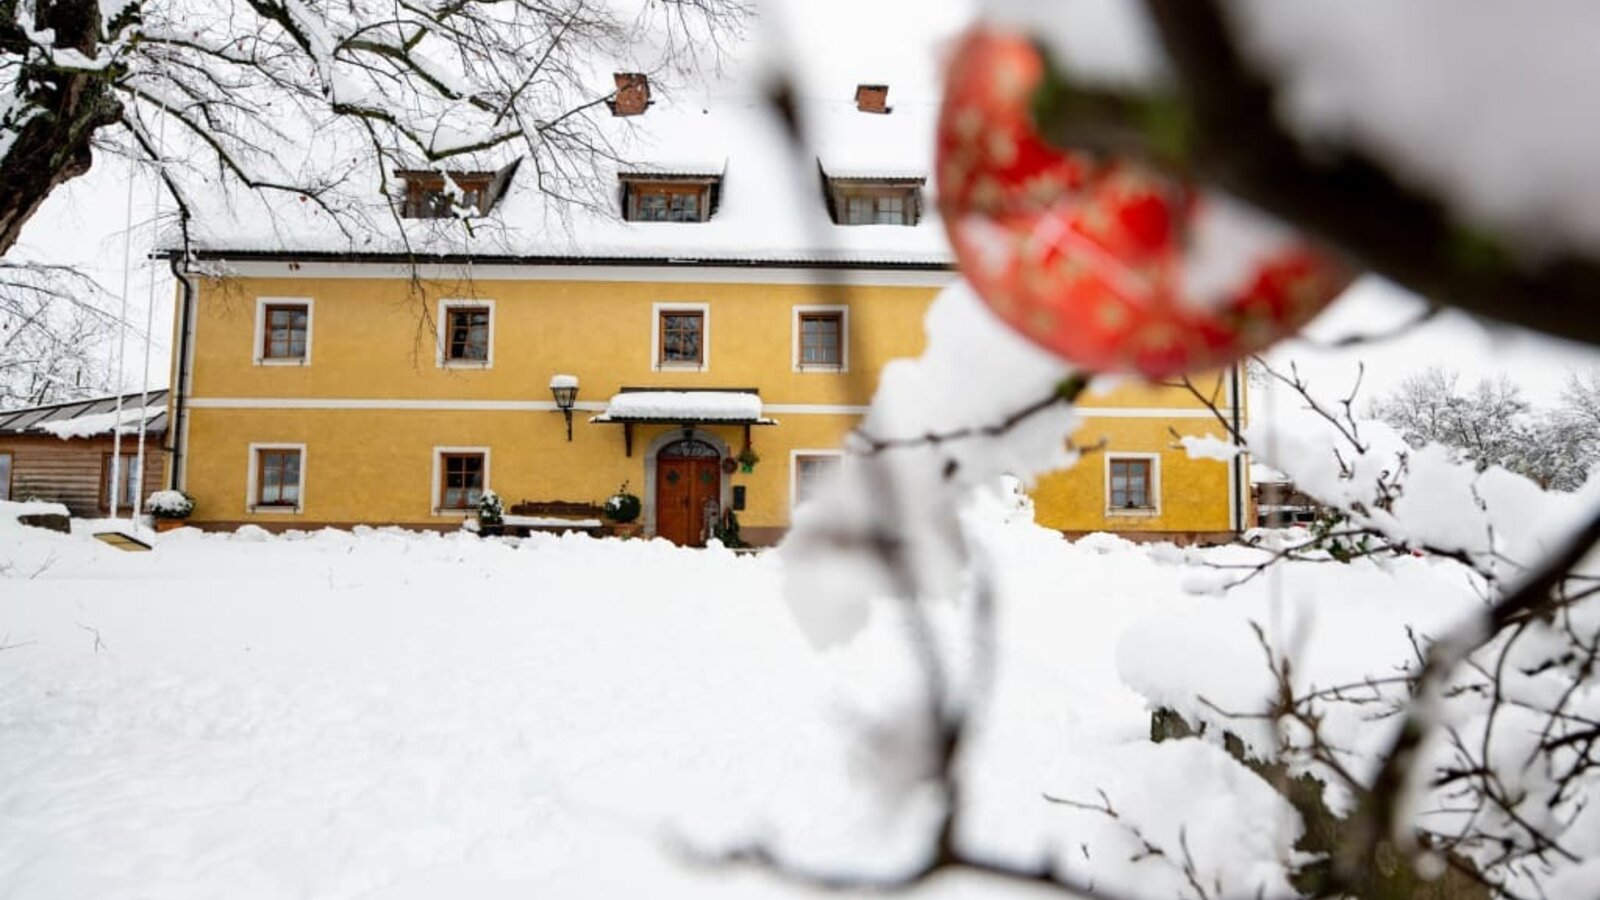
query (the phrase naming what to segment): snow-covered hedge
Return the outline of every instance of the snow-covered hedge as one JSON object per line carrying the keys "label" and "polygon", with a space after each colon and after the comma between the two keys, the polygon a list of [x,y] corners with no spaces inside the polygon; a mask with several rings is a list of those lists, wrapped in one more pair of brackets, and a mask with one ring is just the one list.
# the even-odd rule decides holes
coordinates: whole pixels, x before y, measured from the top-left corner
{"label": "snow-covered hedge", "polygon": [[193,498],[179,490],[163,490],[151,494],[146,503],[146,508],[153,517],[160,519],[183,519],[191,515],[195,506]]}
{"label": "snow-covered hedge", "polygon": [[0,501],[0,524],[13,524],[22,516],[56,515],[64,517],[71,516],[67,506],[56,502],[36,500],[18,501]]}
{"label": "snow-covered hedge", "polygon": [[480,525],[499,525],[504,523],[504,507],[503,502],[496,493],[491,490],[484,490],[478,503],[477,510],[477,518]]}

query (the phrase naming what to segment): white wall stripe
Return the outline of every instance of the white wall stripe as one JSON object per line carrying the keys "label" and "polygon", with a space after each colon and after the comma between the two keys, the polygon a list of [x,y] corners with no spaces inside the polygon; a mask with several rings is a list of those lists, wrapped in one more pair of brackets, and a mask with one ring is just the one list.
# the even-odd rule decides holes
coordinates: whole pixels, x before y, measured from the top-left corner
{"label": "white wall stripe", "polygon": [[[188,399],[187,404],[195,409],[264,410],[373,410],[538,412],[558,410],[553,401],[513,400],[354,398],[289,398],[263,397],[251,398],[197,397]],[[1159,418],[1212,419],[1215,415],[1208,409],[1100,407],[1080,407],[1078,411],[1083,418]],[[763,411],[769,414],[810,415],[865,415],[868,406],[818,404],[764,404]],[[576,411],[603,412],[608,403],[600,401],[580,401],[575,404]],[[1225,417],[1229,410],[1221,409]]]}
{"label": "white wall stripe", "polygon": [[864,406],[813,404],[763,404],[763,412],[773,414],[799,414],[864,415],[870,407]]}
{"label": "white wall stripe", "polygon": [[[557,411],[554,401],[519,401],[440,399],[337,398],[192,398],[187,403],[192,408],[203,409],[258,410],[401,410],[424,411]],[[600,412],[607,408],[604,402],[580,401],[573,406],[578,410]]]}
{"label": "white wall stripe", "polygon": [[[1209,409],[1175,408],[1078,407],[1077,411],[1080,416],[1086,418],[1184,418],[1215,419],[1217,415]],[[1225,417],[1229,414],[1228,408],[1219,408],[1219,412]]]}

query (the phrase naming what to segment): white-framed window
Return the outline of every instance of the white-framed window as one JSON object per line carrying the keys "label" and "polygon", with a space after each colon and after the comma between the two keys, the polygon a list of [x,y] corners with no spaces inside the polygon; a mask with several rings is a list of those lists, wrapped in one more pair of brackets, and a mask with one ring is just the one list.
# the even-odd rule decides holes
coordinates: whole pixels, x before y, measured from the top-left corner
{"label": "white-framed window", "polygon": [[709,371],[711,313],[707,303],[656,303],[652,305],[651,360],[652,371]]}
{"label": "white-framed window", "polygon": [[305,366],[311,364],[314,300],[309,297],[279,297],[263,296],[256,299],[253,364],[267,366]]}
{"label": "white-framed window", "polygon": [[246,507],[249,512],[264,514],[299,514],[304,511],[305,493],[306,445],[302,443],[251,443],[249,447],[247,500]]}
{"label": "white-framed window", "polygon": [[843,452],[836,449],[793,449],[790,454],[790,498],[791,510],[814,498],[819,488],[829,479],[836,476],[843,463]]}
{"label": "white-framed window", "polygon": [[920,184],[830,179],[828,186],[833,200],[835,223],[841,225],[888,225],[909,226],[918,224],[921,206],[921,191]]}
{"label": "white-framed window", "polygon": [[677,178],[655,178],[624,174],[621,178],[623,189],[623,218],[628,221],[647,222],[695,223],[708,221],[712,217],[715,196],[720,182],[719,177]]}
{"label": "white-framed window", "polygon": [[482,493],[490,488],[490,451],[488,447],[433,447],[431,500],[432,514],[438,516],[467,516],[475,512]]}
{"label": "white-framed window", "polygon": [[439,302],[437,323],[437,365],[441,368],[485,369],[492,368],[495,321],[493,300],[444,299]]}
{"label": "white-framed window", "polygon": [[1106,453],[1104,466],[1106,515],[1111,516],[1159,516],[1161,507],[1160,455],[1152,453]]}
{"label": "white-framed window", "polygon": [[849,307],[841,305],[807,305],[793,307],[792,332],[792,369],[797,372],[825,372],[840,373],[848,371]]}
{"label": "white-framed window", "polygon": [[[118,457],[106,451],[102,456],[102,462],[99,495],[100,499],[99,505],[102,510],[110,511],[114,502],[120,512],[131,511],[134,505],[135,497],[142,479],[137,471],[138,456],[136,452],[125,452]],[[114,476],[117,484],[113,488]]]}

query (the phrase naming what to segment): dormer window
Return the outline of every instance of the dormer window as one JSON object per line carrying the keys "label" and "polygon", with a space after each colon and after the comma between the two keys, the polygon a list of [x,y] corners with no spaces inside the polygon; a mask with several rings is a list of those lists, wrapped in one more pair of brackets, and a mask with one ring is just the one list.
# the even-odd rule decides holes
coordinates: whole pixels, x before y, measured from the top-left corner
{"label": "dormer window", "polygon": [[853,178],[831,177],[823,174],[828,209],[836,225],[915,225],[920,221],[922,210],[922,185],[926,179],[901,177],[889,178]]}
{"label": "dormer window", "polygon": [[447,188],[445,174],[428,170],[402,170],[394,173],[403,182],[402,217],[417,219],[436,219],[457,217],[459,211],[469,215],[485,215],[490,211],[508,186],[518,163],[514,162],[499,171],[448,172],[450,184]]}
{"label": "dormer window", "polygon": [[851,225],[876,224],[889,224],[900,225],[907,224],[907,209],[913,199],[909,189],[899,189],[885,192],[871,191],[848,191],[844,193],[845,208],[841,223]]}
{"label": "dormer window", "polygon": [[718,198],[721,177],[690,176],[629,175],[621,175],[624,220],[639,222],[706,222],[712,216]]}

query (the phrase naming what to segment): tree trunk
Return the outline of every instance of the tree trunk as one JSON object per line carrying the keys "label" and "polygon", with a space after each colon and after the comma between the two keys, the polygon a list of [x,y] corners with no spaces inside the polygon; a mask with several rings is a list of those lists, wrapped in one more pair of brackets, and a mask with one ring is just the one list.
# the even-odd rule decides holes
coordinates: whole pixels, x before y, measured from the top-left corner
{"label": "tree trunk", "polygon": [[[10,251],[25,225],[55,188],[89,171],[93,158],[92,139],[97,130],[120,120],[123,108],[110,86],[119,73],[116,67],[96,72],[65,71],[43,58],[27,35],[15,25],[17,0],[4,0],[0,6],[5,25],[0,27],[0,47],[7,55],[26,60],[18,76],[19,91],[28,104],[19,110],[26,120],[0,162],[0,256]],[[97,0],[41,0],[37,4],[37,30],[54,30],[54,49],[75,50],[92,59],[100,42],[101,14]]]}

